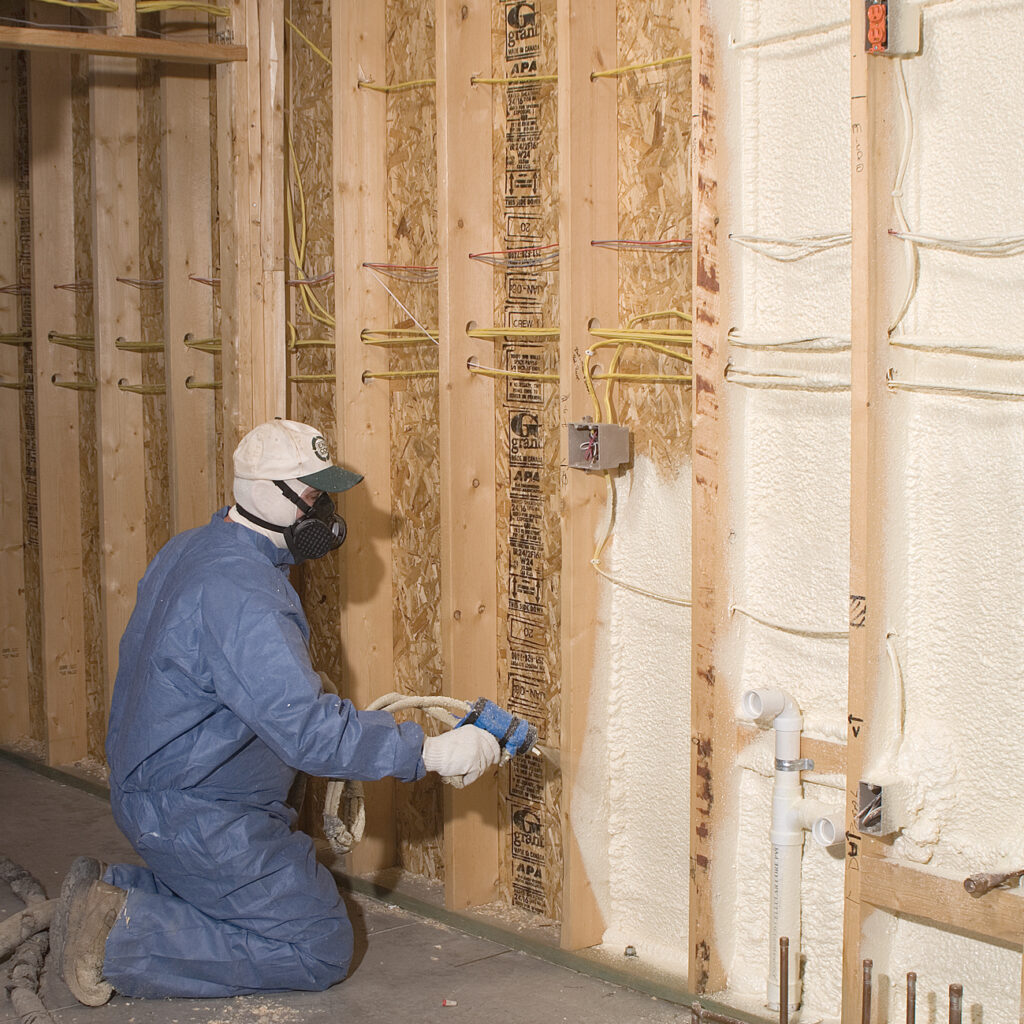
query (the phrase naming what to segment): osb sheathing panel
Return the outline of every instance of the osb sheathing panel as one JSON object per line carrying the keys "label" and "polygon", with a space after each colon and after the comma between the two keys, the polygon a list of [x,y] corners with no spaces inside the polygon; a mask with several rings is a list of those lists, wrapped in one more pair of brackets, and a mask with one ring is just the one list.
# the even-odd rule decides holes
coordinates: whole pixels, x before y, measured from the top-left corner
{"label": "osb sheathing panel", "polygon": [[[390,388],[394,671],[397,691],[417,695],[438,694],[441,686],[440,633],[440,502],[437,376],[369,382],[367,386]],[[435,89],[428,85],[387,94],[387,188],[388,252],[364,257],[400,265],[435,265],[437,260],[437,186]],[[399,866],[432,880],[443,876],[443,820],[441,782],[431,774],[415,784],[396,788],[395,801]],[[434,6],[427,0],[389,0],[385,10],[387,83],[392,84],[435,78]],[[419,323],[436,335],[438,300],[436,281],[417,283],[392,281],[388,284]],[[389,362],[391,371],[438,370],[437,346],[428,342],[393,349]],[[390,324],[367,327],[397,326],[413,328],[417,325],[392,300]],[[416,718],[434,732],[422,715]]]}
{"label": "osb sheathing panel", "polygon": [[[88,755],[98,760],[104,760],[107,705],[105,691],[102,638],[98,469],[97,405],[95,392],[79,391],[78,395],[79,411],[79,440],[83,585],[83,617],[86,663],[86,714]],[[72,62],[72,108],[75,241],[76,320],[74,330],[81,335],[94,336],[93,261],[91,199],[92,195],[87,57],[75,57]],[[96,380],[95,352],[82,350],[78,354],[78,373],[81,380]]]}
{"label": "osb sheathing panel", "polygon": [[[294,163],[287,153],[286,169],[294,219],[294,250],[289,247],[286,279],[317,278],[333,268],[332,139],[332,79],[330,66],[293,30],[286,27],[288,78],[286,125],[294,152]],[[313,665],[340,691],[345,673],[339,632],[341,586],[338,555],[329,555],[292,571],[292,580],[300,594],[311,628],[310,653]],[[288,373],[292,376],[334,373],[334,330],[306,310],[296,287],[288,287],[288,315],[300,345],[290,350]],[[289,383],[289,416],[319,427],[336,453],[334,382],[300,383]],[[328,58],[331,54],[331,27],[329,3],[293,1],[286,10],[286,18]],[[321,816],[326,784],[314,779],[307,790],[303,826],[317,836],[322,836]],[[334,283],[332,279],[313,288],[323,308],[334,313]],[[305,259],[300,271],[294,262],[305,232]],[[330,344],[302,346],[300,342],[319,339]]]}
{"label": "osb sheathing panel", "polygon": [[[691,163],[690,64],[686,62],[626,74],[617,79],[618,119],[617,123],[619,238],[645,241],[691,238]],[[618,383],[614,404],[619,421],[628,424],[634,432],[634,453],[652,457],[661,468],[678,467],[680,454],[690,452],[690,384],[666,383],[648,384]],[[690,252],[654,253],[623,251],[619,253],[619,310],[621,327],[633,316],[673,309],[689,312],[692,304]],[[690,4],[673,0],[652,0],[643,4],[620,3],[617,10],[618,66],[657,61],[690,53]],[[627,350],[618,367],[624,373],[688,374],[688,363],[634,348]],[[677,318],[655,320],[644,326],[681,329],[689,325]],[[607,366],[613,349],[606,349],[602,363]]]}
{"label": "osb sheathing panel", "polygon": [[[560,725],[560,626],[559,415],[557,383],[510,379],[496,383],[496,489],[498,556],[498,691],[500,703],[534,722],[542,742],[558,746]],[[495,249],[519,249],[558,242],[557,92],[549,84],[510,84],[494,87],[493,181]],[[540,757],[515,758],[502,778],[499,883],[502,900],[516,908],[553,919],[560,918],[562,862],[560,815],[560,776],[549,771]],[[495,324],[510,328],[508,337],[492,346],[481,342],[481,360],[509,372],[557,374],[557,337],[539,341],[514,334],[517,327],[553,327],[559,325],[558,274],[514,258],[495,274]],[[553,74],[556,70],[556,2],[545,0],[529,5],[503,0],[495,5],[490,78]]]}
{"label": "osb sheathing panel", "polygon": [[[29,719],[29,735],[22,744],[26,752],[40,758],[44,756],[47,731],[45,701],[42,672],[42,649],[37,455],[35,422],[34,363],[31,345],[21,348],[20,377],[27,385],[21,396],[23,443],[23,477],[24,481],[23,520]],[[29,141],[27,92],[28,72],[26,54],[18,54],[15,66],[17,97],[16,101],[17,247],[18,282],[31,281],[31,240],[29,174]],[[19,332],[29,334],[32,328],[32,296],[25,294],[19,304]]]}
{"label": "osb sheathing panel", "polygon": [[[140,292],[141,336],[139,342],[161,346],[157,351],[141,353],[139,357],[139,382],[151,386],[165,386],[163,342],[164,327],[163,286],[163,216],[161,162],[161,124],[158,64],[152,61],[138,61],[138,104],[139,136],[138,155],[139,227],[139,258]],[[167,410],[166,395],[142,395],[145,459],[146,522],[147,559],[151,559],[170,537],[170,509]],[[160,28],[154,16],[143,20],[143,27]],[[131,588],[135,581],[124,581]]]}

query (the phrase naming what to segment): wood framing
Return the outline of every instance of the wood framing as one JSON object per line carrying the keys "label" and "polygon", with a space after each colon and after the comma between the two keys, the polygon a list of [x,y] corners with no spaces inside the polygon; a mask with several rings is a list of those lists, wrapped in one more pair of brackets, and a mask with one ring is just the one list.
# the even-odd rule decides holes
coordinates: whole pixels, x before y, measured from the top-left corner
{"label": "wood framing", "polygon": [[97,380],[98,458],[104,657],[107,701],[111,696],[117,665],[119,643],[134,604],[137,583],[145,571],[147,561],[143,413],[140,396],[121,389],[123,384],[141,384],[141,361],[138,354],[117,348],[118,340],[137,343],[141,340],[140,289],[117,278],[139,279],[138,110],[136,63],[116,58],[90,58],[90,125],[92,137],[93,212],[94,326]]}
{"label": "wood framing", "polygon": [[229,24],[233,37],[244,41],[252,60],[219,66],[217,78],[219,203],[221,223],[222,364],[223,368],[225,482],[232,480],[231,454],[242,435],[258,423],[286,414],[287,395],[285,341],[284,143],[283,126],[283,0],[231,0]]}
{"label": "wood framing", "polygon": [[980,897],[969,896],[960,880],[944,878],[877,856],[864,856],[861,862],[861,903],[892,913],[917,918],[939,927],[969,934],[975,938],[1018,946],[1024,945],[1024,929],[1021,925],[1024,897],[1017,891],[996,888]]}
{"label": "wood framing", "polygon": [[558,96],[559,154],[560,342],[559,353],[562,444],[561,496],[562,512],[562,734],[561,741],[563,848],[562,947],[574,950],[599,943],[605,926],[576,840],[572,812],[572,794],[584,741],[596,635],[601,626],[598,610],[599,579],[591,567],[596,529],[606,503],[606,483],[602,473],[568,470],[567,424],[596,414],[580,371],[590,339],[588,328],[594,318],[607,328],[617,325],[617,256],[611,251],[591,249],[591,239],[617,237],[617,101],[615,80],[591,80],[591,72],[617,65],[616,0],[563,0],[558,9]]}
{"label": "wood framing", "polygon": [[[68,764],[87,754],[86,694],[87,677],[84,634],[82,544],[79,500],[80,487],[78,394],[73,390],[57,387],[55,382],[75,382],[77,358],[73,350],[50,343],[49,332],[75,333],[75,295],[56,286],[75,281],[74,193],[70,55],[38,53],[29,57],[30,179],[32,235],[32,296],[40,553],[42,668],[47,724],[47,760],[52,764]],[[140,537],[145,533],[143,517],[135,525]]]}
{"label": "wood framing", "polygon": [[881,856],[881,843],[861,834],[858,821],[858,789],[870,736],[875,689],[885,638],[882,565],[885,501],[885,476],[882,458],[882,426],[879,413],[884,400],[884,373],[880,372],[879,349],[887,339],[877,306],[877,256],[885,220],[877,216],[880,184],[877,180],[878,149],[876,99],[886,61],[865,54],[864,3],[851,0],[851,178],[852,246],[851,402],[850,613],[847,776],[847,854],[845,879],[842,1024],[855,1024],[860,1015],[861,939],[865,916],[871,912],[870,896],[873,877],[864,867],[868,858]]}
{"label": "wood framing", "polygon": [[3,617],[0,627],[0,743],[11,745],[28,737],[30,731],[24,550],[24,478],[22,460],[24,437],[21,410],[24,389],[20,307],[19,278],[16,241],[18,236],[17,197],[17,166],[16,71],[14,54],[0,52],[0,240],[0,287],[10,289],[0,294],[0,436],[7,440],[0,450],[0,607]]}
{"label": "wood framing", "polygon": [[[386,249],[386,97],[357,87],[362,75],[385,81],[385,13],[383,5],[332,3],[332,42],[335,105],[334,152],[336,343],[336,416],[340,459],[365,474],[364,482],[344,496],[344,512],[352,531],[342,555],[347,584],[340,623],[346,670],[341,691],[360,708],[394,688],[392,549],[389,390],[386,382],[363,382],[363,369],[387,370],[387,350],[372,350],[361,344],[361,328],[387,322],[387,296],[361,265]],[[350,870],[357,875],[392,866],[396,861],[393,780],[383,780],[368,787],[366,832],[363,840],[350,856]]]}
{"label": "wood framing", "polygon": [[700,0],[694,5],[692,79],[694,156],[693,273],[693,479],[692,566],[691,778],[689,942],[689,986],[697,994],[724,989],[727,977],[714,932],[712,859],[715,849],[716,802],[724,795],[726,774],[732,767],[736,745],[734,719],[726,687],[717,677],[717,645],[726,628],[728,595],[725,583],[728,518],[727,474],[725,464],[727,440],[725,383],[726,347],[720,313],[725,301],[719,269],[717,130],[717,45],[710,0]]}
{"label": "wood framing", "polygon": [[40,52],[55,51],[82,53],[100,56],[115,56],[135,59],[148,58],[169,62],[192,64],[215,64],[245,61],[248,56],[246,46],[205,42],[185,42],[174,39],[156,39],[131,35],[102,35],[64,30],[0,26],[0,49],[24,50]]}
{"label": "wood framing", "polygon": [[[463,697],[470,688],[475,696],[497,698],[496,501],[495,497],[494,384],[469,373],[466,362],[476,353],[466,333],[468,323],[489,324],[494,306],[491,269],[467,258],[469,253],[492,250],[492,114],[490,90],[471,85],[473,71],[489,71],[491,59],[491,4],[484,0],[438,0],[436,17],[437,77],[439,270],[439,410],[441,501],[441,560],[443,693]],[[493,900],[497,893],[499,849],[496,782],[488,777],[463,790],[445,789],[445,897],[449,909],[461,909]]]}
{"label": "wood framing", "polygon": [[[208,276],[212,263],[212,239],[210,219],[213,214],[209,169],[211,79],[209,69],[165,68],[161,80],[164,259],[164,335],[170,496],[170,534],[205,523],[217,503],[215,391],[187,388],[187,381],[211,382],[213,362],[209,354],[185,346],[186,335],[199,339],[210,338],[213,328],[212,294],[210,289],[189,279],[189,275]],[[186,17],[196,21],[195,36],[207,36],[206,17],[177,12],[169,16],[178,23]]]}

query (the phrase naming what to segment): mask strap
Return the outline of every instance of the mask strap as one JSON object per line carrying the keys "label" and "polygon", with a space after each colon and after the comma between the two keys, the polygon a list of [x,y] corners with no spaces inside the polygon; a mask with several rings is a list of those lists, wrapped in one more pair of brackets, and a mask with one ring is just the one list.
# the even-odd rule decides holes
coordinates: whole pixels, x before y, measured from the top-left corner
{"label": "mask strap", "polygon": [[277,524],[271,523],[256,516],[236,503],[235,508],[242,517],[259,526],[266,529],[283,534],[286,528]]}
{"label": "mask strap", "polygon": [[275,480],[272,481],[279,490],[286,498],[300,509],[305,514],[312,512],[312,506],[308,504],[293,490],[284,481]]}

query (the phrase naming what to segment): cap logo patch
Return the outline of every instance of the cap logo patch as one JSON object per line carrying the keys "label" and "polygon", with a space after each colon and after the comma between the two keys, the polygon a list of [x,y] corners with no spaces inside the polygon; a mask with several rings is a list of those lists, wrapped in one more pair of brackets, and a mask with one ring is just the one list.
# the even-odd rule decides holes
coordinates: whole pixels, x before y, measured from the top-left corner
{"label": "cap logo patch", "polygon": [[318,435],[312,439],[312,446],[315,456],[320,460],[324,462],[330,462],[330,457],[328,447],[324,438]]}

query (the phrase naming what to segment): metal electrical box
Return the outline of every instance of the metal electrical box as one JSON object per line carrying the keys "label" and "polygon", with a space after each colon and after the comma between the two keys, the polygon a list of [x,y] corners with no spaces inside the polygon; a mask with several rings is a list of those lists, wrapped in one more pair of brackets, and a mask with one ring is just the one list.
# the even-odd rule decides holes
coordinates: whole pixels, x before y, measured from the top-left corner
{"label": "metal electrical box", "polygon": [[568,424],[568,464],[570,468],[589,470],[603,470],[614,469],[628,462],[630,458],[630,433],[628,428],[615,424],[593,422],[588,416],[581,422]]}

